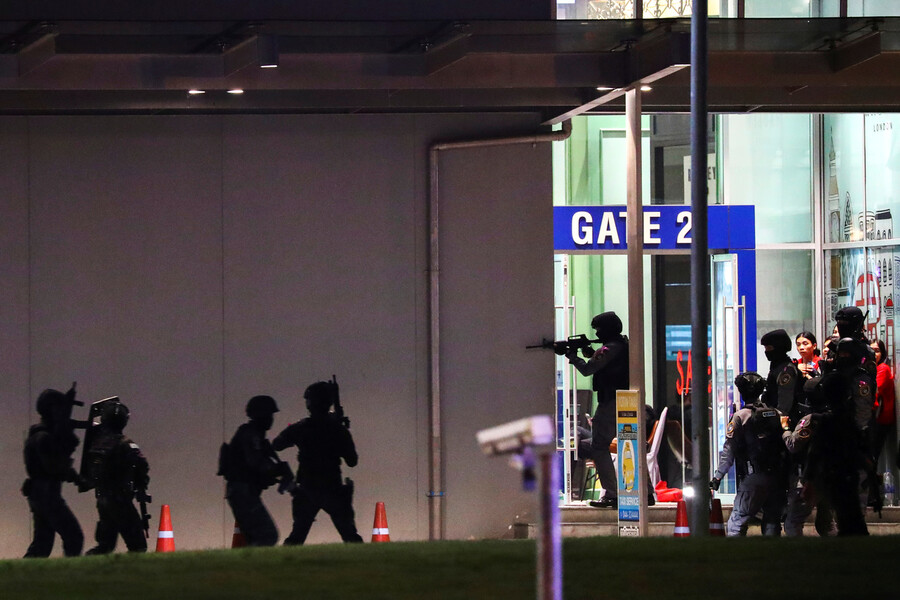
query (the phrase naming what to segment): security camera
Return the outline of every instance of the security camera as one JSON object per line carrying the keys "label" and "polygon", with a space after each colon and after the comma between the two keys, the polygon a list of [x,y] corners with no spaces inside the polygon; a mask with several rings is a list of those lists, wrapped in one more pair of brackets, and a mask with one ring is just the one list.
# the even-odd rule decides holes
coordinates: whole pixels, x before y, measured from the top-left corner
{"label": "security camera", "polygon": [[554,444],[556,434],[553,421],[549,415],[537,415],[479,431],[476,435],[478,442],[484,453],[490,455],[519,452],[530,446],[538,446]]}

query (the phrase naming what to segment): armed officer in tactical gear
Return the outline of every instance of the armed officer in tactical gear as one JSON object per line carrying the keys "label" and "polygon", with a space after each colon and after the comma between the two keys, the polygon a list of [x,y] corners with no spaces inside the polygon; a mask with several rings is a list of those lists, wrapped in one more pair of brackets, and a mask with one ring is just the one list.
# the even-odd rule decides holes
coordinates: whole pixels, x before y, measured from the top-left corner
{"label": "armed officer in tactical gear", "polygon": [[[853,352],[861,355],[859,366],[869,374],[873,383],[877,382],[877,362],[875,354],[865,334],[865,316],[858,306],[848,306],[837,311],[835,315],[836,327],[842,342],[848,337],[858,346]],[[860,405],[865,399],[856,398],[861,403],[854,408],[854,418],[866,455],[877,456],[874,416],[874,391],[868,399],[873,405],[868,407]],[[882,500],[881,479],[876,473],[877,467],[873,459],[872,464],[866,464],[860,485],[868,491],[868,504],[875,507],[876,512],[880,512]]]}
{"label": "armed officer in tactical gear", "polygon": [[770,367],[767,378],[763,401],[767,406],[776,408],[783,414],[789,416],[789,425],[792,429],[802,416],[809,413],[802,390],[804,380],[798,368],[788,355],[793,346],[792,340],[784,329],[778,329],[769,332],[762,336],[760,343],[764,348],[766,358],[770,361]]}
{"label": "armed officer in tactical gear", "polygon": [[83,405],[75,400],[74,384],[67,394],[54,389],[46,389],[38,396],[36,409],[41,418],[40,423],[31,427],[24,446],[24,460],[28,477],[22,487],[22,492],[27,498],[33,517],[33,539],[24,557],[48,557],[52,550],[56,533],[61,537],[65,556],[79,556],[82,550],[84,539],[82,530],[76,518],[62,497],[62,482],[80,483],[80,477],[73,467],[72,455],[79,443],[72,426],[71,411],[73,405]]}
{"label": "armed officer in tactical gear", "polygon": [[822,481],[822,487],[830,499],[837,523],[838,535],[869,535],[862,511],[869,493],[867,487],[874,474],[874,463],[871,447],[871,431],[874,420],[873,401],[875,382],[865,364],[868,356],[867,347],[854,338],[843,338],[837,343],[833,368],[824,374],[821,381],[823,400],[823,411],[812,415],[816,426],[809,448],[804,477],[808,479],[817,478]]}
{"label": "armed officer in tactical gear", "polygon": [[331,410],[336,383],[320,381],[309,386],[304,394],[309,417],[287,427],[273,441],[273,448],[279,451],[295,445],[298,450],[297,486],[292,499],[293,527],[291,533],[284,541],[284,545],[299,545],[304,543],[317,514],[321,509],[328,514],[344,542],[363,542],[357,531],[352,503],[353,483],[348,479],[342,484],[340,466],[342,458],[348,467],[355,467],[358,462],[358,457],[350,431]]}
{"label": "armed officer in tactical gear", "polygon": [[226,498],[232,510],[235,519],[250,546],[272,546],[276,544],[279,534],[276,526],[261,499],[261,491],[279,482],[279,494],[293,489],[293,476],[287,463],[280,460],[266,436],[274,421],[274,413],[279,412],[275,401],[271,396],[259,395],[251,398],[246,405],[246,413],[250,420],[239,427],[229,443],[221,447],[219,474],[226,478]]}
{"label": "armed officer in tactical gear", "polygon": [[721,481],[734,463],[738,484],[733,509],[727,525],[727,536],[746,536],[749,519],[763,509],[762,534],[769,536],[779,536],[781,532],[781,518],[785,505],[785,449],[782,440],[782,413],[776,408],[766,405],[760,398],[767,382],[756,372],[744,372],[735,377],[735,384],[744,401],[745,407],[735,413],[727,427],[725,444],[720,454],[718,467],[710,483],[712,490],[718,490]]}
{"label": "armed officer in tactical gear", "polygon": [[[807,381],[803,387],[811,413],[803,416],[793,430],[788,430],[783,433],[783,438],[791,460],[788,481],[788,501],[784,524],[784,529],[787,536],[802,536],[805,522],[815,507],[816,511],[815,529],[820,536],[833,536],[837,534],[837,528],[833,516],[830,497],[826,490],[820,473],[815,475],[811,469],[807,469],[810,445],[816,435],[821,413],[826,410],[820,375]],[[825,361],[820,361],[822,367],[826,365]]]}
{"label": "armed officer in tactical gear", "polygon": [[124,435],[123,431],[129,420],[130,412],[127,406],[116,400],[103,404],[98,428],[86,451],[88,455],[87,461],[90,469],[90,482],[95,488],[99,518],[95,533],[96,545],[85,554],[106,554],[114,551],[120,534],[129,552],[145,552],[147,548],[145,523],[133,503],[136,495],[145,499],[149,481],[149,465],[137,444]]}
{"label": "armed officer in tactical gear", "polygon": [[[627,389],[629,384],[628,338],[621,333],[623,328],[622,322],[615,312],[610,311],[599,314],[592,319],[591,326],[595,331],[597,339],[602,345],[600,349],[596,351],[589,347],[582,352],[590,358],[585,360],[574,350],[567,353],[566,358],[583,375],[592,377],[592,389],[597,392],[597,406],[592,421],[591,457],[594,461],[596,470],[605,494],[600,501],[591,502],[592,506],[603,508],[617,508],[617,476],[609,450],[610,442],[616,435],[616,391]],[[652,491],[648,498],[653,499]]]}

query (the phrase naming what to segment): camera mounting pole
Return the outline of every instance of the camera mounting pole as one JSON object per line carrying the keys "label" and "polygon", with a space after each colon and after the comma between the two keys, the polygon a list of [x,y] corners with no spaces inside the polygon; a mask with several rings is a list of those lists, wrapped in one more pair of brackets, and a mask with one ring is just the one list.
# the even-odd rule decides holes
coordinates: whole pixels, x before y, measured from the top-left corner
{"label": "camera mounting pole", "polygon": [[513,464],[522,471],[523,485],[526,490],[534,489],[535,470],[537,470],[538,489],[537,580],[537,600],[562,600],[562,567],[560,514],[558,494],[560,485],[556,456],[556,434],[554,420],[548,415],[537,415],[477,432],[478,443],[487,455],[514,454]]}

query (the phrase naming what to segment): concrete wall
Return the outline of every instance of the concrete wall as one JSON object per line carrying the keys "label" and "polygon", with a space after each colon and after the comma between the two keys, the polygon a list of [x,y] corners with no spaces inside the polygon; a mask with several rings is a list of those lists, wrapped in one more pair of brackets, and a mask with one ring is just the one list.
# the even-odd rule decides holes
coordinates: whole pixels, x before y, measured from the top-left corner
{"label": "concrete wall", "polygon": [[[344,471],[356,480],[357,525],[366,540],[376,500],[386,502],[392,540],[428,538],[428,258],[427,145],[433,141],[535,131],[538,122],[532,115],[430,116],[261,116],[0,117],[0,318],[0,461],[7,476],[0,480],[0,558],[21,556],[30,538],[30,515],[18,489],[24,476],[20,450],[28,425],[37,421],[33,400],[46,386],[65,390],[74,379],[84,402],[118,394],[133,412],[127,433],[139,443],[150,461],[154,532],[160,504],[170,504],[178,549],[217,547],[230,544],[232,521],[216,471],[217,448],[245,418],[242,408],[252,394],[271,393],[281,405],[272,434],[304,415],[301,392],[311,382],[337,374],[361,458],[358,468]],[[520,491],[518,477],[502,460],[482,457],[473,438],[477,429],[552,409],[553,363],[551,354],[524,350],[526,344],[553,332],[550,146],[541,144],[442,152],[442,350],[446,535],[451,538],[503,536],[515,515],[531,513],[536,498]],[[70,487],[64,492],[90,539],[96,518],[93,498]],[[263,494],[284,538],[290,528],[289,499],[270,490]],[[311,532],[310,543],[339,541],[323,514]]]}

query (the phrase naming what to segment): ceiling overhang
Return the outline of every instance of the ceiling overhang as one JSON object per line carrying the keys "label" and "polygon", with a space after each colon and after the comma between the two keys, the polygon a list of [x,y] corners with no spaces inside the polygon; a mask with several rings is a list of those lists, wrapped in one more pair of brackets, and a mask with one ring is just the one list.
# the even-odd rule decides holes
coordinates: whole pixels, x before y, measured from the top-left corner
{"label": "ceiling overhang", "polygon": [[[688,112],[690,107],[690,19],[606,21],[0,21],[0,114],[297,112],[301,113],[538,111],[548,123],[578,115],[624,112],[623,88],[648,83],[653,89],[641,96],[644,113]],[[708,105],[711,112],[886,112],[900,109],[900,18],[862,19],[713,19],[709,20]],[[260,68],[274,51],[277,68]],[[244,89],[241,95],[227,94],[227,90]],[[204,94],[188,95],[190,89],[204,90]]]}

